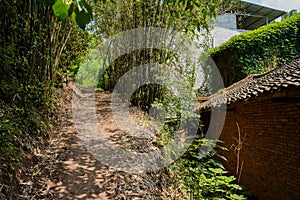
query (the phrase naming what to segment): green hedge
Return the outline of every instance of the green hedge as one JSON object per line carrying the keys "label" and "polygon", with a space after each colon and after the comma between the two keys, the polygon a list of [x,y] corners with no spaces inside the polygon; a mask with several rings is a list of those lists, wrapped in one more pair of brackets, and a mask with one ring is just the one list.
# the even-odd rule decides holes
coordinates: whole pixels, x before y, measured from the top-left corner
{"label": "green hedge", "polygon": [[276,23],[261,27],[255,30],[239,35],[233,37],[225,43],[217,47],[210,50],[209,53],[219,68],[221,73],[223,76],[226,87],[227,86],[245,77],[250,74],[260,74],[277,67],[291,60],[295,57],[300,54],[300,34],[299,30],[300,26],[300,13],[299,13],[292,17]]}

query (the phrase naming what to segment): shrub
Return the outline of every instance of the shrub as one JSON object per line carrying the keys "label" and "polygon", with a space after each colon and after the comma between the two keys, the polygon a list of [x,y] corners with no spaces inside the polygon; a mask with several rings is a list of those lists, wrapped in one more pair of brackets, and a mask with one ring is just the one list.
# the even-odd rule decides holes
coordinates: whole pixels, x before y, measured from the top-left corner
{"label": "shrub", "polygon": [[[175,177],[175,183],[176,188],[180,190],[184,198],[189,199],[205,200],[212,199],[246,199],[243,195],[239,194],[242,190],[242,187],[234,183],[236,178],[233,176],[226,176],[227,172],[222,164],[214,158],[217,156],[223,159],[226,159],[220,155],[212,148],[215,144],[215,141],[211,140],[204,139],[195,140],[195,143],[191,145],[186,155],[178,160],[174,163],[170,167]],[[213,149],[210,151],[205,151],[208,149]],[[198,151],[202,148],[202,152]],[[226,149],[219,146],[219,148]]]}

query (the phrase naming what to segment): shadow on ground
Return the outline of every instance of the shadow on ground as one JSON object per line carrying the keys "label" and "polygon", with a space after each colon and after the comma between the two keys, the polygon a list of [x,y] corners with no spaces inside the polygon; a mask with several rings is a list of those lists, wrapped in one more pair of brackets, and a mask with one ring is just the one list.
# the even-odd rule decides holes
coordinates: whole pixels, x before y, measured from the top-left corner
{"label": "shadow on ground", "polygon": [[[55,137],[53,137],[45,153],[36,155],[39,161],[36,165],[24,170],[20,182],[20,190],[18,195],[16,195],[16,199],[57,199],[76,200],[95,199],[99,200],[114,199],[170,199],[166,188],[169,187],[167,176],[163,173],[159,172],[155,173],[133,174],[119,171],[102,163],[94,158],[81,142],[76,132],[71,113],[70,101],[62,116],[61,121],[55,128]],[[110,99],[110,94],[101,93],[97,95],[97,114],[102,114],[108,123],[103,125],[112,135],[122,133],[116,127],[109,124],[111,115],[109,113]]]}

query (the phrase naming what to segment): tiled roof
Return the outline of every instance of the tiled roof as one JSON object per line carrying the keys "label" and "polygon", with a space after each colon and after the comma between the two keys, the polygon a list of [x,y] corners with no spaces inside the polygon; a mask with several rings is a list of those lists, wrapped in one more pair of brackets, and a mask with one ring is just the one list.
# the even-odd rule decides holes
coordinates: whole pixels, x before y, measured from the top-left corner
{"label": "tiled roof", "polygon": [[[283,89],[293,87],[300,87],[300,56],[289,63],[281,67],[261,75],[253,75],[244,79],[213,95],[209,99],[203,103],[201,103],[200,109],[202,110],[207,109],[211,107],[217,107],[223,104],[230,104],[236,102],[240,100],[245,99],[256,96],[266,93],[270,93],[282,90]],[[201,101],[201,97],[199,100]]]}

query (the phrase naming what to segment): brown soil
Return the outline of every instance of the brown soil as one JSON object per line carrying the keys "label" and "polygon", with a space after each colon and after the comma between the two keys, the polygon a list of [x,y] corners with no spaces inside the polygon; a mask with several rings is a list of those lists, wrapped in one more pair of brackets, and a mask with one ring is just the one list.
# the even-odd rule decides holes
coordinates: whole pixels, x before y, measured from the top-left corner
{"label": "brown soil", "polygon": [[[58,91],[57,112],[57,118],[56,123],[53,127],[53,133],[48,146],[42,153],[36,153],[35,158],[39,161],[34,165],[25,162],[19,183],[19,190],[13,199],[67,199],[65,200],[94,199],[102,200],[111,199],[176,199],[167,191],[170,191],[169,177],[164,170],[154,173],[133,174],[119,171],[95,159],[87,150],[80,140],[76,130],[72,116],[72,107],[71,103],[72,93],[72,86],[68,85],[63,91]],[[102,125],[112,142],[125,144],[133,149],[138,149],[142,147],[148,148],[152,146],[151,138],[136,142],[132,138],[128,139],[127,135],[114,123],[111,112],[111,94],[104,92],[97,92],[96,96],[97,114]],[[148,120],[148,116],[137,108],[132,108],[131,113],[138,123],[143,123]]]}

